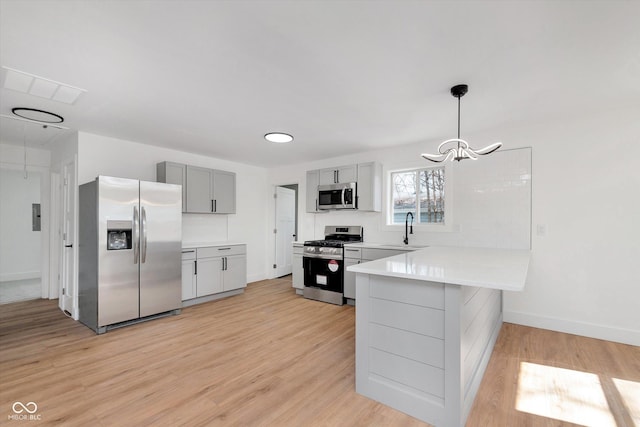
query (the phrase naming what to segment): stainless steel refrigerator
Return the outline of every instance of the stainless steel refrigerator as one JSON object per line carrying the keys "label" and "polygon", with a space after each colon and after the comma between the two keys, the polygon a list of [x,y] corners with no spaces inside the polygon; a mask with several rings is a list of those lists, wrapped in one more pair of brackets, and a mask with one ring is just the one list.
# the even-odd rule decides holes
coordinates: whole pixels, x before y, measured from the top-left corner
{"label": "stainless steel refrigerator", "polygon": [[95,181],[79,186],[79,320],[99,334],[113,328],[167,314],[178,314],[181,307],[181,273],[182,195],[181,186],[169,184],[103,176],[98,176]]}

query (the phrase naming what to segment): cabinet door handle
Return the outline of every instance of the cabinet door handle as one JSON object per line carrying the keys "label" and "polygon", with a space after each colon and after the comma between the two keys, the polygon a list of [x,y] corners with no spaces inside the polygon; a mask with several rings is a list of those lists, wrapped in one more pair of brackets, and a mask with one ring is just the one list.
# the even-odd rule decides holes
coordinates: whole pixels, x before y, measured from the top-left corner
{"label": "cabinet door handle", "polygon": [[194,260],[194,275],[197,275],[197,260]]}
{"label": "cabinet door handle", "polygon": [[232,249],[230,247],[226,247],[224,248],[218,248],[219,251],[228,250]]}
{"label": "cabinet door handle", "polygon": [[191,253],[195,252],[195,250],[183,250],[182,253]]}
{"label": "cabinet door handle", "polygon": [[225,259],[225,271],[228,270],[228,261],[227,257],[223,258]]}
{"label": "cabinet door handle", "polygon": [[339,181],[339,170],[337,170],[336,173],[336,183],[339,183],[340,179]]}

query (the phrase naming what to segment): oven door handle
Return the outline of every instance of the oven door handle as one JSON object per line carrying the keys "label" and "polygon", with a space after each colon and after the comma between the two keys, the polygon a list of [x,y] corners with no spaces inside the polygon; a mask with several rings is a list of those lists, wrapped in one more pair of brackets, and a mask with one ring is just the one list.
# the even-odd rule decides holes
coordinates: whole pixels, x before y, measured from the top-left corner
{"label": "oven door handle", "polygon": [[342,255],[337,255],[317,254],[305,254],[304,253],[303,258],[323,259],[332,260],[337,260],[342,261],[343,259]]}

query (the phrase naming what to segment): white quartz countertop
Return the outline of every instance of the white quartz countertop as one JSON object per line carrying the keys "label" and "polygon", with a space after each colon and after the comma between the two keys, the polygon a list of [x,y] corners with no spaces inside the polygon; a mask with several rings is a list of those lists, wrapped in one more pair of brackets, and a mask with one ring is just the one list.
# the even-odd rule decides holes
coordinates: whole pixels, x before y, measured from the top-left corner
{"label": "white quartz countertop", "polygon": [[478,248],[444,247],[433,246],[411,252],[347,267],[350,272],[436,282],[468,286],[473,286],[513,291],[520,291],[524,290],[530,256],[530,250],[517,250]]}
{"label": "white quartz countertop", "polygon": [[182,249],[190,249],[206,247],[228,246],[237,245],[243,245],[246,243],[240,242],[218,241],[212,242],[182,242]]}
{"label": "white quartz countertop", "polygon": [[413,251],[427,247],[426,245],[412,245],[396,244],[384,243],[362,242],[356,243],[348,243],[343,246],[350,248],[359,248],[382,249],[403,250],[406,251]]}

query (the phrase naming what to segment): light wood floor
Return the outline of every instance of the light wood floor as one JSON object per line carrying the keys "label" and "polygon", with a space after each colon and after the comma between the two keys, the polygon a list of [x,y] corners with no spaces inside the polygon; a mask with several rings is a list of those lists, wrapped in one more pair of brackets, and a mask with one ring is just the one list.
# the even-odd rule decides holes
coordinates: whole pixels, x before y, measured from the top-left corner
{"label": "light wood floor", "polygon": [[[244,425],[249,426],[421,426],[426,425],[404,414],[356,394],[354,390],[354,307],[340,307],[308,300],[295,295],[289,278],[251,283],[243,295],[187,308],[179,315],[111,331],[101,337],[59,312],[55,301],[40,300],[8,304],[0,307],[0,424],[15,425],[16,421],[8,420],[13,402],[36,402],[41,421],[33,424],[76,426],[178,426]],[[640,353],[639,348],[505,324],[468,422],[470,426],[576,425],[575,421],[556,419],[528,413],[515,409],[520,363],[524,362],[595,373],[602,381],[604,392],[619,426],[633,426],[634,403],[625,403],[623,395],[640,383]],[[625,380],[623,391],[619,391],[613,378]]]}

